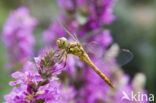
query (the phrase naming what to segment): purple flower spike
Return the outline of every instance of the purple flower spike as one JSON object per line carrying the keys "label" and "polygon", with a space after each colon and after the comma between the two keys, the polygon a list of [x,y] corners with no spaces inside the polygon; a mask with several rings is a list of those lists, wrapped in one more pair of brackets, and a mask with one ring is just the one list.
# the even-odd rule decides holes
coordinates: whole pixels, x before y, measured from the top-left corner
{"label": "purple flower spike", "polygon": [[[72,87],[65,88],[64,85],[58,82],[59,80],[59,78],[55,77],[50,77],[45,79],[41,77],[39,73],[36,70],[35,72],[33,67],[35,65],[31,62],[27,62],[24,66],[22,72],[16,72],[12,74],[12,77],[18,80],[14,81],[13,81],[9,83],[12,87],[13,85],[13,90],[8,94],[4,96],[6,103],[69,103],[69,100],[73,99],[76,93],[75,92],[74,88]],[[21,84],[17,87],[16,86],[17,84]],[[32,72],[33,70],[34,72]]]}
{"label": "purple flower spike", "polygon": [[7,57],[8,55],[9,61],[10,59],[9,67],[14,68],[13,66],[16,64],[22,63],[22,64],[30,58],[31,55],[32,57],[33,51],[33,47],[35,43],[35,39],[33,35],[33,31],[35,26],[37,25],[37,21],[34,17],[30,16],[29,10],[25,7],[21,7],[16,10],[12,12],[11,13],[8,19],[4,25],[2,35],[3,40],[7,48],[8,52]]}

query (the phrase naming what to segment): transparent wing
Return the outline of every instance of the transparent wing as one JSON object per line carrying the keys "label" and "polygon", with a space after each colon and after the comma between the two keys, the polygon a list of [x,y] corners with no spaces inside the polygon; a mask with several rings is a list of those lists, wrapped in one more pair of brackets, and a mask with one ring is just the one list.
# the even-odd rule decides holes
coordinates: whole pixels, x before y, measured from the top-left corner
{"label": "transparent wing", "polygon": [[134,57],[132,52],[130,50],[126,49],[121,49],[119,52],[119,53],[116,58],[117,63],[121,66],[122,66],[130,62],[133,58]]}
{"label": "transparent wing", "polygon": [[104,59],[105,61],[109,61],[115,58],[118,65],[121,66],[122,66],[130,62],[133,58],[133,54],[130,50],[126,49],[120,49],[118,45],[117,44],[113,44],[106,52],[104,55]]}
{"label": "transparent wing", "polygon": [[86,43],[82,43],[82,45],[85,51],[89,54],[97,55],[96,54],[94,51],[98,49],[98,50],[102,47],[95,41],[91,41],[93,42]]}
{"label": "transparent wing", "polygon": [[64,29],[67,34],[73,38],[73,40],[74,40],[80,43],[76,35],[76,33],[72,34],[71,33],[69,30],[67,30],[65,26],[58,20],[57,21],[62,28]]}

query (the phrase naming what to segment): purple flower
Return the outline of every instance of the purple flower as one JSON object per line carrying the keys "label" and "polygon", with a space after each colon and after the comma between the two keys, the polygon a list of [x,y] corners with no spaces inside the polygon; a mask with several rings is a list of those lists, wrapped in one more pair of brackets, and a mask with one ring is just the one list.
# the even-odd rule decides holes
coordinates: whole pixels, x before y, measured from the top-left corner
{"label": "purple flower", "polygon": [[[25,102],[32,103],[40,102],[49,103],[68,103],[69,101],[69,100],[73,99],[75,95],[75,91],[73,87],[64,88],[64,85],[58,82],[59,79],[55,77],[51,77],[47,79],[42,78],[38,72],[33,69],[34,65],[32,62],[28,62],[24,65],[23,70],[23,72],[16,72],[12,74],[12,77],[18,80],[14,81],[13,81],[9,83],[12,87],[13,85],[13,90],[8,94],[4,96],[6,103],[27,103]],[[17,84],[21,84],[17,87],[16,86]]]}
{"label": "purple flower", "polygon": [[[19,87],[14,87],[10,93],[10,94],[5,95],[4,98],[6,103],[25,103],[27,101],[28,102],[26,98],[26,97],[25,93],[26,95],[25,91],[27,87],[24,85],[23,85]],[[34,102],[29,102],[32,103]]]}
{"label": "purple flower", "polygon": [[[65,37],[70,35],[67,35],[67,34],[64,30],[56,20],[54,20],[52,24],[50,24],[49,28],[43,32],[43,40],[47,45],[49,42],[50,46],[54,46],[55,42],[56,44],[56,39],[60,37]],[[77,22],[75,18],[71,19],[70,19],[68,23],[68,25],[65,25],[68,30],[72,33],[76,33],[76,29],[78,26]],[[61,24],[65,24],[68,22],[65,22],[66,18],[65,19],[63,14],[60,14],[59,22],[63,23]]]}
{"label": "purple flower", "polygon": [[97,42],[104,48],[108,47],[108,46],[113,42],[112,37],[109,30],[107,30],[103,31],[101,34],[97,34],[95,37],[95,41]]}
{"label": "purple flower", "polygon": [[107,11],[103,12],[100,18],[101,20],[104,24],[108,24],[113,23],[111,22],[115,20],[115,16],[113,15],[111,10],[105,10]]}
{"label": "purple flower", "polygon": [[39,73],[42,77],[43,78],[49,78],[54,74],[60,74],[64,69],[61,63],[60,65],[58,62],[59,61],[57,56],[55,55],[57,55],[53,49],[49,47],[44,49],[43,49],[39,52],[39,56],[34,58],[36,63],[37,69]]}
{"label": "purple flower", "polygon": [[65,86],[58,83],[58,78],[52,78],[48,84],[39,88],[39,90],[37,98],[38,99],[40,98],[45,100],[45,103],[68,103],[69,101],[70,100],[74,98],[75,94],[74,88],[70,87],[66,88],[63,87]]}
{"label": "purple flower", "polygon": [[31,62],[26,62],[28,63],[25,63],[22,69],[23,69],[23,72],[19,72],[19,71],[12,73],[11,76],[16,79],[17,79],[17,81],[13,81],[9,83],[11,86],[14,86],[18,84],[28,84],[33,81],[41,81],[42,79],[38,73],[37,72],[33,72],[35,71],[34,66],[35,65]]}
{"label": "purple flower", "polygon": [[46,43],[50,43],[48,42],[52,43],[50,42],[55,43],[56,36],[57,37],[65,36],[65,30],[64,32],[63,28],[61,28],[57,22],[58,21],[54,21],[53,24],[50,25],[48,29],[43,32],[43,36],[44,40],[42,40]]}
{"label": "purple flower", "polygon": [[65,0],[59,0],[58,3],[58,5],[66,10],[71,11],[74,9],[74,4],[72,0],[68,0],[64,1]]}
{"label": "purple flower", "polygon": [[76,0],[77,5],[81,5],[85,4],[87,0]]}
{"label": "purple flower", "polygon": [[64,86],[59,83],[58,82],[58,78],[51,78],[51,79],[48,84],[45,85],[38,88],[36,92],[35,91],[34,89],[32,93],[31,89],[32,89],[34,85],[35,88],[35,84],[31,85],[25,84],[20,83],[22,84],[18,87],[13,87],[13,89],[10,94],[5,95],[4,100],[5,98],[6,103],[23,103],[27,102],[32,103],[37,103],[34,101],[44,101],[46,103],[68,103],[69,100],[73,99],[73,98],[75,95],[74,88],[70,87],[68,88],[64,88]]}
{"label": "purple flower", "polygon": [[[97,34],[96,31],[94,34],[94,30],[97,31],[100,29],[102,29],[102,26],[106,24],[111,24],[115,19],[115,17],[112,12],[112,8],[115,2],[116,1],[110,0],[98,0],[94,1],[90,0],[75,0],[77,1],[68,0],[65,2],[64,0],[60,0],[58,1],[61,7],[66,8],[70,8],[70,11],[73,11],[70,15],[73,15],[69,17],[65,14],[69,12],[69,9],[64,9],[65,11],[60,13],[59,18],[58,20],[65,25],[68,30],[73,34],[73,33],[77,33],[78,37],[82,37],[81,38],[91,32],[95,35]],[[44,33],[44,41],[50,43],[50,45],[53,45],[54,43],[53,41],[58,37],[67,36],[64,34],[66,34],[60,25],[54,20],[53,24],[51,24],[49,28]],[[74,8],[74,11],[73,10]]]}
{"label": "purple flower", "polygon": [[77,70],[76,66],[81,67],[83,67],[83,64],[80,60],[80,59],[74,56],[70,55],[68,58],[65,69],[69,72],[70,75],[74,76],[76,74],[76,70]]}
{"label": "purple flower", "polygon": [[24,64],[23,63],[28,60],[33,53],[33,48],[35,41],[35,39],[33,35],[33,32],[35,25],[36,27],[37,21],[34,17],[30,16],[29,11],[26,7],[21,7],[16,10],[12,12],[11,13],[8,19],[4,25],[2,35],[3,40],[7,48],[8,52],[8,54],[7,55],[10,61],[10,63],[9,63],[12,69],[12,65],[13,65],[20,63]]}

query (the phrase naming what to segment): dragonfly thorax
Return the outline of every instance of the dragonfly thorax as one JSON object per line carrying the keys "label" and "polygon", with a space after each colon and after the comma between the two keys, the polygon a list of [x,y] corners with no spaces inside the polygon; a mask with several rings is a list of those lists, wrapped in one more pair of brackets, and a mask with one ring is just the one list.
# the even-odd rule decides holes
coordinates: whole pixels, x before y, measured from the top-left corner
{"label": "dragonfly thorax", "polygon": [[66,49],[67,48],[69,43],[67,39],[64,37],[60,37],[62,38],[57,39],[56,44],[57,42],[57,46],[61,49]]}
{"label": "dragonfly thorax", "polygon": [[78,56],[82,56],[84,53],[84,51],[81,45],[77,42],[70,42],[67,49],[66,50],[68,54],[72,54]]}

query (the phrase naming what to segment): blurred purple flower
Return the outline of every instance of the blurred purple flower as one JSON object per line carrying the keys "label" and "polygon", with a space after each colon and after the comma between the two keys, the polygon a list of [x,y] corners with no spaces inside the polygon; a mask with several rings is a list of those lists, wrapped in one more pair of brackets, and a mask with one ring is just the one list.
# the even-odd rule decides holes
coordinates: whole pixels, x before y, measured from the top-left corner
{"label": "blurred purple flower", "polygon": [[59,0],[58,3],[58,5],[62,8],[66,10],[71,11],[74,9],[74,4],[72,0],[68,0],[64,1],[65,0]]}
{"label": "blurred purple flower", "polygon": [[78,66],[79,67],[83,67],[83,64],[80,60],[80,59],[74,56],[70,55],[68,58],[65,69],[69,72],[70,75],[74,76],[76,73],[76,67]]}
{"label": "blurred purple flower", "polygon": [[112,37],[109,30],[107,30],[103,31],[99,36],[98,33],[95,37],[95,41],[98,43],[104,48],[108,47],[112,42],[113,42]]}
{"label": "blurred purple flower", "polygon": [[[54,46],[55,43],[57,38],[62,37],[64,37],[69,36],[59,24],[55,19],[52,24],[50,24],[49,28],[43,32],[43,40],[47,45],[49,42],[50,46]],[[78,25],[76,19],[74,18],[70,20],[68,21],[70,22],[63,21],[67,19],[66,18],[65,19],[63,14],[60,14],[60,18],[59,19],[61,23],[66,24],[66,23],[69,25],[66,26],[68,30],[72,33],[76,33],[76,29]]]}
{"label": "blurred purple flower", "polygon": [[29,10],[25,7],[21,7],[16,10],[12,12],[11,13],[8,19],[4,25],[2,34],[2,38],[7,48],[8,52],[8,54],[7,55],[10,61],[10,66],[20,63],[23,63],[28,60],[33,53],[33,48],[35,41],[35,39],[33,35],[33,32],[35,25],[36,27],[37,21],[34,17],[30,16]]}
{"label": "blurred purple flower", "polygon": [[[65,2],[64,0],[60,0],[58,1],[60,5],[65,11],[60,13],[59,18],[60,22],[64,24],[69,31],[73,34],[73,33],[77,33],[78,37],[82,37],[86,35],[88,35],[89,32],[96,30],[101,29],[103,25],[107,24],[111,24],[115,19],[115,17],[112,12],[112,8],[115,2],[114,0],[76,0],[68,0]],[[48,29],[43,33],[44,35],[44,40],[46,43],[50,43],[52,45],[55,38],[58,37],[67,36],[63,34],[66,34],[60,25],[54,20],[53,22]],[[68,12],[71,13],[70,16],[71,14],[70,18],[67,14]],[[74,10],[74,12],[70,12]],[[96,34],[95,32],[94,36]],[[67,9],[68,7],[68,11]]]}
{"label": "blurred purple flower", "polygon": [[61,28],[57,22],[58,21],[54,21],[53,24],[50,25],[48,29],[43,32],[43,36],[44,34],[43,39],[45,40],[42,40],[46,43],[50,43],[48,42],[52,43],[55,43],[56,37],[66,36],[65,35],[65,30],[64,32],[63,28]]}

